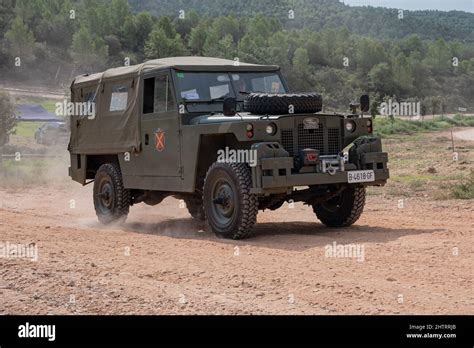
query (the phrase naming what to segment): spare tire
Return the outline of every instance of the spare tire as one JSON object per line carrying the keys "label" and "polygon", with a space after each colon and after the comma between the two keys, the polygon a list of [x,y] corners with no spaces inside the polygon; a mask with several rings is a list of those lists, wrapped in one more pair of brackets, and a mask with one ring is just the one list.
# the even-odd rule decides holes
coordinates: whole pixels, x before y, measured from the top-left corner
{"label": "spare tire", "polygon": [[[283,94],[251,93],[244,99],[244,111],[260,115],[273,115],[295,113],[293,114],[310,113],[314,113],[322,110],[322,96],[316,93],[305,93]],[[293,112],[289,109],[291,104],[293,107]]]}

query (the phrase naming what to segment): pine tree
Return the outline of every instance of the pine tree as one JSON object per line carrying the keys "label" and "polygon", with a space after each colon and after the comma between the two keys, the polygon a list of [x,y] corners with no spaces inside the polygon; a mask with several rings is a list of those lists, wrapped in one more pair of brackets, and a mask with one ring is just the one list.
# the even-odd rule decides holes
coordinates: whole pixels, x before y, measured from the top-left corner
{"label": "pine tree", "polygon": [[28,27],[23,21],[20,17],[16,17],[13,21],[10,30],[8,30],[4,37],[8,40],[11,50],[11,54],[16,57],[32,57],[35,41],[34,35]]}

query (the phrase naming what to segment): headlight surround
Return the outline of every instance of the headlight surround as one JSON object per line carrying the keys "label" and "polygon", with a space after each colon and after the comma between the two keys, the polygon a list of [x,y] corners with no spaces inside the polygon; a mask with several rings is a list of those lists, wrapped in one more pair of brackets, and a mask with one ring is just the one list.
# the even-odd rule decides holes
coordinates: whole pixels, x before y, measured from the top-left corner
{"label": "headlight surround", "polygon": [[351,132],[351,133],[355,131],[356,127],[356,123],[354,121],[350,120],[348,121],[347,121],[345,125],[345,129],[349,132]]}
{"label": "headlight surround", "polygon": [[277,127],[275,123],[269,123],[266,127],[266,129],[265,130],[268,135],[275,135],[277,131]]}

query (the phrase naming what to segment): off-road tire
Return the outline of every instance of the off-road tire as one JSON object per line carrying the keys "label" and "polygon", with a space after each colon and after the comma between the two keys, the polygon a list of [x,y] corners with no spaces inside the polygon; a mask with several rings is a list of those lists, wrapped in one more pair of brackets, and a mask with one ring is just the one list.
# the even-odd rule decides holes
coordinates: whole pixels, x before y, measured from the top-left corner
{"label": "off-road tire", "polygon": [[191,196],[191,195],[184,198],[184,202],[185,202],[189,213],[193,218],[200,221],[204,221],[205,220],[205,216],[203,204],[202,197],[196,196]]}
{"label": "off-road tire", "polygon": [[[120,167],[118,163],[107,163],[100,166],[95,175],[94,186],[93,190],[95,211],[99,221],[103,224],[108,224],[116,222],[125,222],[128,215],[131,202],[131,196],[130,191],[124,188]],[[104,193],[107,191],[110,199],[99,195]]]}
{"label": "off-road tire", "polygon": [[364,186],[349,186],[340,193],[340,194],[326,202],[313,205],[313,210],[320,221],[328,227],[344,227],[349,226],[356,222],[362,214],[364,207],[366,194]]}
{"label": "off-road tire", "polygon": [[244,110],[251,113],[261,115],[270,115],[287,114],[291,113],[290,109],[290,105],[293,105],[293,114],[310,113],[315,113],[322,110],[322,99],[321,95],[314,93],[277,94],[257,93],[250,93],[244,100]]}
{"label": "off-road tire", "polygon": [[[245,163],[222,163],[216,162],[209,168],[204,182],[203,193],[204,211],[209,225],[215,234],[221,237],[233,239],[241,239],[249,237],[255,224],[258,211],[258,204],[256,196],[250,193],[251,185],[252,185],[250,168]],[[225,202],[231,202],[232,207],[228,208],[228,204],[219,204],[214,201],[222,197],[217,193],[227,194],[225,193],[231,193]],[[227,213],[226,208],[231,211]]]}

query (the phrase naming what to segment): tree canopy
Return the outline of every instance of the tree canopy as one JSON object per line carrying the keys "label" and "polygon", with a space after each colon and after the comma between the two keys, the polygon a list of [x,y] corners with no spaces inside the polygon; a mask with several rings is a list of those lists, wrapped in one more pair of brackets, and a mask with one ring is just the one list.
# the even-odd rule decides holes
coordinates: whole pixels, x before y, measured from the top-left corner
{"label": "tree canopy", "polygon": [[[416,100],[424,103],[427,113],[438,109],[439,100],[450,112],[464,106],[472,110],[474,105],[474,14],[461,12],[417,11],[404,11],[401,19],[398,10],[367,7],[351,7],[337,1],[323,0],[262,0],[258,1],[186,0],[65,0],[11,1],[5,0],[0,5],[0,69],[5,76],[28,78],[32,76],[44,83],[68,85],[72,76],[88,72],[101,71],[109,67],[139,63],[147,59],[184,55],[214,56],[255,63],[280,65],[293,91],[315,90],[323,94],[326,107],[344,108],[361,93],[369,93],[379,101],[388,96],[402,100]],[[15,57],[20,57],[25,62],[19,70],[14,68]]]}

